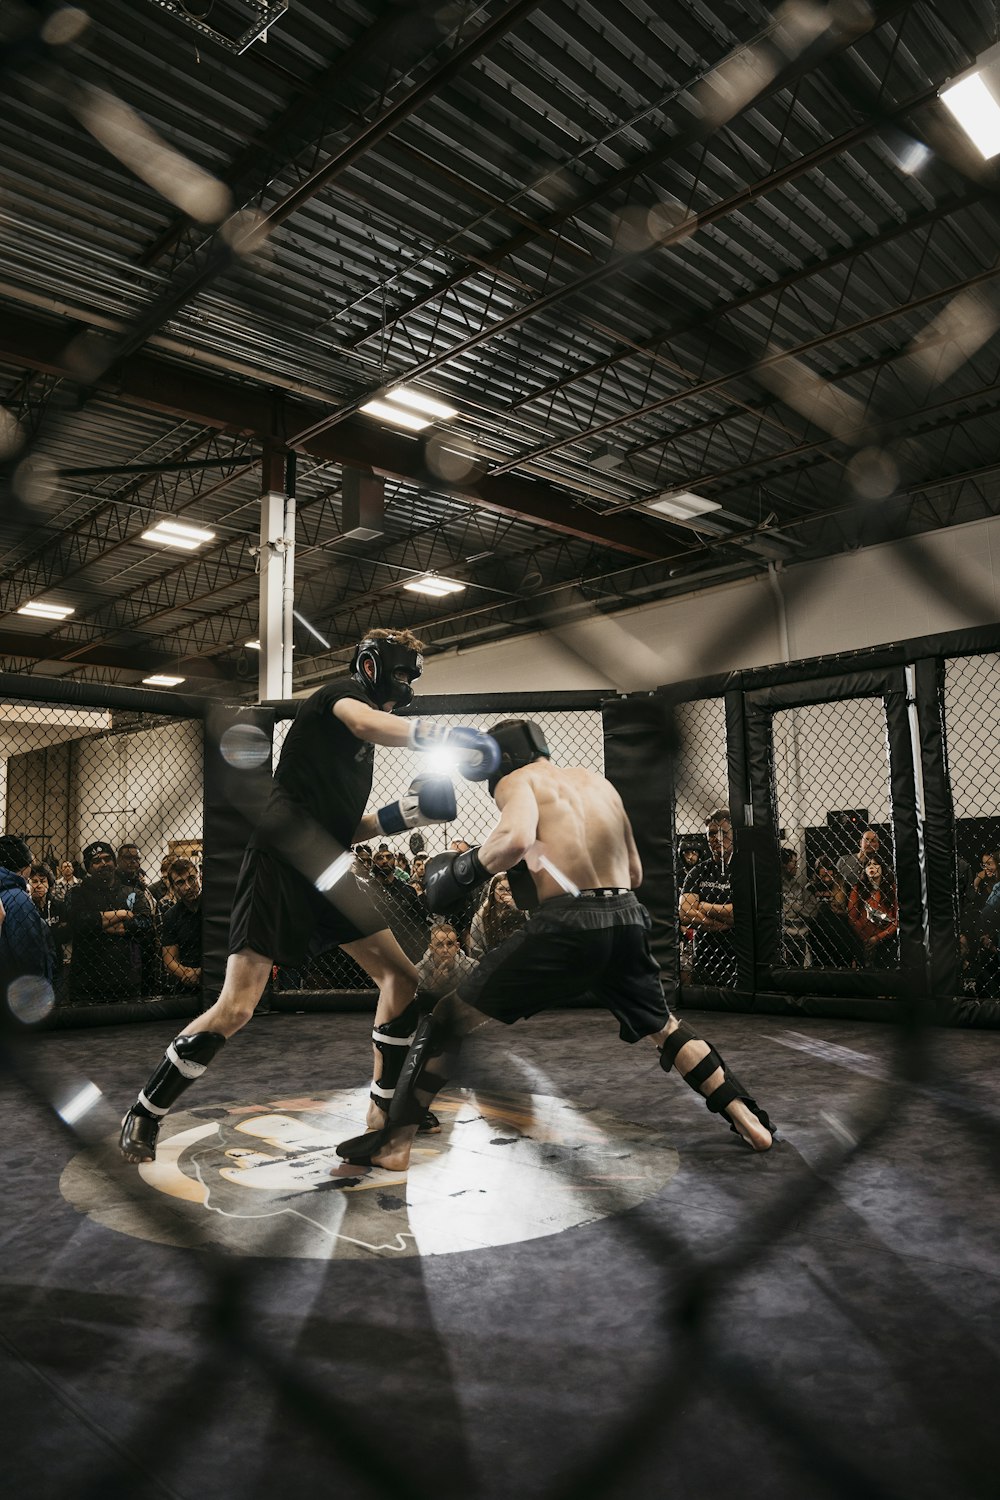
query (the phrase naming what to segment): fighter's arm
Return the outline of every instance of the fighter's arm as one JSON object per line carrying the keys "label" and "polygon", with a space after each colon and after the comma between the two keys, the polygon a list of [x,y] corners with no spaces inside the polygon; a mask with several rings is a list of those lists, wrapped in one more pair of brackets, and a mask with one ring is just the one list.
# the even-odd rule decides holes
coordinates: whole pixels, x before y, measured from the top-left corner
{"label": "fighter's arm", "polygon": [[332,704],[331,712],[360,740],[388,747],[406,747],[410,742],[412,721],[401,719],[352,697],[341,697]]}
{"label": "fighter's arm", "polygon": [[511,779],[509,787],[506,778],[497,787],[496,801],[501,811],[500,820],[478,851],[480,863],[490,875],[508,870],[522,859],[536,841],[539,817],[537,800],[527,780]]}

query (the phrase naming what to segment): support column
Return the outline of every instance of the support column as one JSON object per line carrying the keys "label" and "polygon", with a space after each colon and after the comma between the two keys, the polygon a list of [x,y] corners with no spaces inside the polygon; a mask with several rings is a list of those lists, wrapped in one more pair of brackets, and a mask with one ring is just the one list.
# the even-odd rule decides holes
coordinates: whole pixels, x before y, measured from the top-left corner
{"label": "support column", "polygon": [[284,466],[285,456],[282,450],[268,444],[262,458],[261,519],[259,561],[259,626],[260,652],[258,693],[261,701],[282,698],[283,636],[284,533],[285,513]]}

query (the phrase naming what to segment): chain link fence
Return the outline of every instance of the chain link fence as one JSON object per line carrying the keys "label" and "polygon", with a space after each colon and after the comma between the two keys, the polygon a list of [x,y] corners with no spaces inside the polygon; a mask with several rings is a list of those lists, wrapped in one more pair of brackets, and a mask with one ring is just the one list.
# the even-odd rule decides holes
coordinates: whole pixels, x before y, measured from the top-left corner
{"label": "chain link fence", "polygon": [[895,887],[887,732],[884,705],[879,698],[854,698],[827,703],[806,705],[773,715],[775,812],[781,877],[780,931],[782,964],[791,968],[892,968],[898,964],[898,904]]}
{"label": "chain link fence", "polygon": [[26,991],[27,1019],[38,1020],[47,1012],[139,1003],[189,993],[200,1005],[201,963],[200,875],[203,849],[202,723],[192,720],[43,703],[4,702],[0,784],[5,833],[23,839],[32,858],[28,872],[0,870],[12,921],[17,922],[19,879],[24,878],[41,925],[33,924],[31,942],[38,947],[35,969],[45,982]]}
{"label": "chain link fence", "polygon": [[995,902],[990,900],[991,892],[1000,886],[1000,789],[997,781],[996,756],[991,737],[1000,714],[1000,655],[994,654],[950,659],[945,664],[944,698],[947,729],[948,768],[953,802],[956,903],[958,916],[960,981],[964,995],[977,998],[1000,999],[1000,888]]}

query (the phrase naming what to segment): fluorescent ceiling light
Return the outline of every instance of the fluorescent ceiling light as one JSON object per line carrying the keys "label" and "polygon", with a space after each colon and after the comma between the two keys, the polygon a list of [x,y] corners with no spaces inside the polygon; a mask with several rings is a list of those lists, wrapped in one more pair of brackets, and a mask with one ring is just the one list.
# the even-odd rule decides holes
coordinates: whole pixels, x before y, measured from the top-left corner
{"label": "fluorescent ceiling light", "polygon": [[261,643],[259,639],[252,640],[248,640],[244,642],[245,647],[258,651],[261,650]]}
{"label": "fluorescent ceiling light", "polygon": [[361,406],[360,410],[364,413],[413,431],[419,431],[430,425],[430,418],[380,400],[373,400]]}
{"label": "fluorescent ceiling light", "polygon": [[165,520],[157,522],[155,526],[141,533],[142,538],[167,546],[171,546],[186,550],[192,550],[214,539],[216,534],[212,531],[172,521]]}
{"label": "fluorescent ceiling light", "polygon": [[722,509],[721,504],[692,492],[669,492],[644,503],[644,509],[681,520],[685,520]]}
{"label": "fluorescent ceiling light", "polygon": [[179,677],[162,674],[155,674],[141,680],[144,684],[168,687],[172,687],[182,684],[186,679],[183,677]]}
{"label": "fluorescent ceiling light", "polygon": [[995,46],[979,56],[973,69],[947,85],[940,92],[940,98],[984,158],[988,160],[1000,153],[1000,46]]}
{"label": "fluorescent ceiling light", "polygon": [[18,608],[17,613],[28,617],[62,621],[74,612],[74,607],[33,601]]}
{"label": "fluorescent ceiling light", "polygon": [[411,580],[403,586],[407,590],[428,595],[434,597],[441,597],[465,590],[466,584],[439,577],[432,575]]}
{"label": "fluorescent ceiling light", "polygon": [[440,420],[451,420],[458,416],[458,410],[424,393],[402,386],[388,393],[387,401]]}

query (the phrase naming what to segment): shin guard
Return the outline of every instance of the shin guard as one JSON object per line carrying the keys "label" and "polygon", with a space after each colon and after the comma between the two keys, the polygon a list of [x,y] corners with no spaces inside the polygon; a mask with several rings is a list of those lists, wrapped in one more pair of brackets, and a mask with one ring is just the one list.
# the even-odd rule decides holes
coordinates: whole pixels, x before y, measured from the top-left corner
{"label": "shin guard", "polygon": [[[708,1049],[706,1055],[687,1072],[681,1074],[683,1081],[703,1098],[709,1111],[716,1114],[724,1114],[732,1103],[739,1100],[751,1111],[765,1128],[773,1134],[775,1130],[765,1110],[758,1106],[739,1079],[729,1071],[723,1058],[714,1047],[681,1022],[660,1048],[660,1066],[667,1072],[674,1066],[679,1052],[689,1042],[703,1041]],[[723,1081],[707,1096],[703,1095],[701,1086],[718,1068],[723,1071]],[[727,1120],[731,1130],[739,1136],[739,1132],[731,1120]]]}
{"label": "shin guard", "polygon": [[445,1085],[457,1059],[460,1037],[452,1023],[432,1014],[421,1017],[402,1066],[388,1111],[385,1127],[345,1141],[337,1147],[338,1154],[348,1162],[366,1164],[386,1143],[394,1127],[420,1124],[425,1120],[434,1097]]}
{"label": "shin guard", "polygon": [[190,1084],[200,1077],[226,1040],[220,1033],[203,1032],[179,1035],[169,1046],[163,1059],[140,1092],[136,1102],[124,1117],[119,1144],[124,1159],[133,1164],[153,1161],[161,1122],[171,1106]]}

